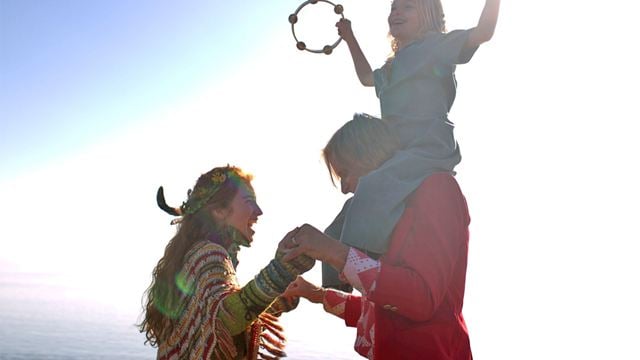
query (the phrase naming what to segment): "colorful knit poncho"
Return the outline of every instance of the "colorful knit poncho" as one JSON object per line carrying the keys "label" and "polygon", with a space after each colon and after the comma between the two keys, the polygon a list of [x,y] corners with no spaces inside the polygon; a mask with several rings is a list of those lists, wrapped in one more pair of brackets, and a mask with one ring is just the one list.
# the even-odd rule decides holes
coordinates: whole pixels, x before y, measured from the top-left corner
{"label": "colorful knit poncho", "polygon": [[182,291],[181,300],[182,310],[173,331],[167,340],[159,342],[158,359],[164,360],[191,359],[275,359],[286,356],[282,350],[284,346],[284,338],[276,316],[297,306],[278,296],[297,275],[311,268],[314,262],[307,261],[303,266],[301,261],[294,265],[281,262],[277,259],[272,260],[255,278],[242,288],[238,284],[234,267],[230,255],[223,247],[209,241],[202,241],[195,244],[185,257],[185,262],[176,282]]}

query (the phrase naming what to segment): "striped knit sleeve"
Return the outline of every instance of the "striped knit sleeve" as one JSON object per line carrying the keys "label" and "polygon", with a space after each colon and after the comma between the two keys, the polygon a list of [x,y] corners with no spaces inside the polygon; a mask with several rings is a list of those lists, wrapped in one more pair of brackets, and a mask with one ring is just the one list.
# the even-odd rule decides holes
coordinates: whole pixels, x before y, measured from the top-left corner
{"label": "striped knit sleeve", "polygon": [[243,331],[264,312],[287,287],[304,269],[289,263],[282,262],[278,256],[264,268],[248,283],[240,289],[226,296],[222,303],[220,312],[218,314],[219,317],[227,327],[232,335],[240,334]]}

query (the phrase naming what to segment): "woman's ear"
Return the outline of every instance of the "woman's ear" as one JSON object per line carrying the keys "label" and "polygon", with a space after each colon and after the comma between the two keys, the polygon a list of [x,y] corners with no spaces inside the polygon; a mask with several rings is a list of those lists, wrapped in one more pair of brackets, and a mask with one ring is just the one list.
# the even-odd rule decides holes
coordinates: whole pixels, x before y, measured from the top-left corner
{"label": "woman's ear", "polygon": [[210,212],[215,221],[219,224],[223,224],[228,216],[229,214],[229,209],[225,208],[211,208]]}

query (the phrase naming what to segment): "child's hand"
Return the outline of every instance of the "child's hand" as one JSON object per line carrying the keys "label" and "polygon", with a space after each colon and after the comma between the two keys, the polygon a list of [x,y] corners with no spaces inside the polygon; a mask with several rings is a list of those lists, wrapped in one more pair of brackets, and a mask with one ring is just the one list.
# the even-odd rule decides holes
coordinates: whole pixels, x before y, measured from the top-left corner
{"label": "child's hand", "polygon": [[302,297],[308,300],[313,303],[322,303],[324,295],[324,289],[313,284],[307,281],[299,275],[296,280],[290,284],[282,295],[282,297],[288,298],[293,297]]}
{"label": "child's hand", "polygon": [[351,43],[350,42],[356,39],[353,33],[350,20],[346,19],[347,18],[343,18],[336,23],[336,27],[338,28],[338,32],[339,36],[343,38],[347,43]]}

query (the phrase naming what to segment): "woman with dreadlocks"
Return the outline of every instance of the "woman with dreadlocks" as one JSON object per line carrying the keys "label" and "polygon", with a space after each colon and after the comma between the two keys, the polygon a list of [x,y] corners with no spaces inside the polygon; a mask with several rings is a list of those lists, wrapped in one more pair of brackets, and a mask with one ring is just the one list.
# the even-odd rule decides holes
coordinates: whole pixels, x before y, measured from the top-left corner
{"label": "woman with dreadlocks", "polygon": [[[158,347],[157,359],[276,359],[283,356],[284,338],[277,316],[296,307],[298,300],[285,299],[279,296],[297,276],[313,267],[315,261],[305,256],[290,262],[282,262],[283,253],[277,252],[274,259],[247,284],[240,288],[236,276],[240,246],[250,246],[254,232],[252,227],[262,213],[251,185],[252,177],[235,166],[217,167],[201,176],[185,202],[178,209],[166,205],[162,186],[157,193],[158,206],[166,212],[177,217],[171,224],[178,224],[177,232],[166,247],[164,255],[155,267],[151,284],[146,293],[144,318],[140,326],[150,344]],[[295,230],[286,235],[285,239],[295,235]]]}

